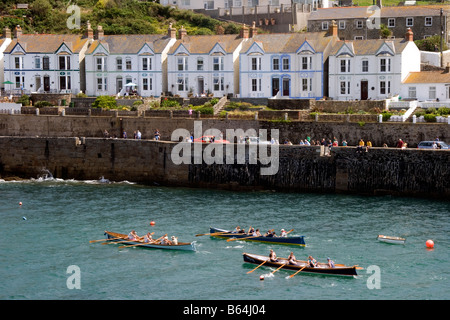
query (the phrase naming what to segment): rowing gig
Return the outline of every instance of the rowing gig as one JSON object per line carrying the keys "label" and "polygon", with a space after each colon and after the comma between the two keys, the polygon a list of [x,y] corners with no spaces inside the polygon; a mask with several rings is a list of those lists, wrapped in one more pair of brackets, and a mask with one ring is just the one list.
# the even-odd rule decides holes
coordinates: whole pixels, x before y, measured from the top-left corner
{"label": "rowing gig", "polygon": [[255,237],[249,234],[243,233],[232,233],[231,231],[219,228],[210,227],[210,233],[216,234],[211,237],[224,238],[235,238],[239,240],[246,241],[252,241],[276,244],[290,245],[305,246],[304,236],[299,236],[277,237],[269,237],[261,236]]}
{"label": "rowing gig", "polygon": [[266,260],[264,266],[279,268],[283,265],[282,269],[292,270],[297,271],[301,269],[301,272],[326,275],[351,276],[357,276],[357,271],[356,273],[357,266],[334,265],[336,267],[331,268],[325,263],[318,263],[318,267],[310,267],[307,261],[297,260],[295,265],[289,263],[287,258],[277,258],[278,262],[274,262],[270,261],[268,256],[247,253],[243,253],[244,262],[251,263],[260,265]]}
{"label": "rowing gig", "polygon": [[136,247],[151,248],[171,250],[195,251],[196,251],[195,245],[195,241],[190,243],[188,242],[180,242],[176,245],[172,244],[171,245],[167,244],[151,243],[144,244],[144,242],[138,241],[128,240],[128,236],[125,234],[117,233],[115,232],[105,231],[105,235],[109,238],[105,241],[118,242],[122,245],[132,245]]}

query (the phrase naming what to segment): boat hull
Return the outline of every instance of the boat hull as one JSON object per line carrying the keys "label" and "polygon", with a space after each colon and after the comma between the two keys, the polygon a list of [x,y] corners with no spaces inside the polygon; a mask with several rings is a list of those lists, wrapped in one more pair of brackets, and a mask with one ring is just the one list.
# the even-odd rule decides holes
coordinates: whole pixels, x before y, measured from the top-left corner
{"label": "boat hull", "polygon": [[394,237],[381,235],[378,235],[378,241],[393,244],[405,244],[406,240],[406,239],[398,237]]}
{"label": "boat hull", "polygon": [[246,234],[231,233],[231,231],[223,229],[210,227],[210,233],[227,232],[216,235],[213,235],[213,237],[224,238],[235,238],[240,239],[243,241],[252,241],[268,243],[275,244],[290,245],[305,246],[304,236],[282,237],[251,237],[250,235]]}
{"label": "boat hull", "polygon": [[105,235],[106,235],[108,239],[107,241],[120,243],[122,245],[139,245],[134,247],[143,248],[149,248],[158,249],[171,250],[194,251],[196,251],[195,245],[195,241],[191,243],[182,242],[177,245],[152,244],[142,244],[142,242],[136,241],[127,240],[127,235],[113,232],[105,231]]}
{"label": "boat hull", "polygon": [[268,261],[269,257],[255,254],[243,253],[244,262],[256,264],[261,265],[265,260],[264,266],[279,268],[284,263],[283,269],[298,271],[298,270],[302,269],[301,273],[307,273],[327,275],[344,276],[357,276],[356,266],[338,266],[331,268],[326,265],[321,263],[318,267],[309,267],[306,261],[296,260],[297,264],[295,265],[288,263],[287,259],[283,258],[278,258],[278,262]]}

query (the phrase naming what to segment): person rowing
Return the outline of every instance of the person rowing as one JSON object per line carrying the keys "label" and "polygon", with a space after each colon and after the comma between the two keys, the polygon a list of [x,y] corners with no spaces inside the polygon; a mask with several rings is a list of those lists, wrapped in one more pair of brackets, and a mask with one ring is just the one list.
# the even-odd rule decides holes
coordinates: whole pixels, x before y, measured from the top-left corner
{"label": "person rowing", "polygon": [[274,249],[270,249],[269,258],[270,261],[273,262],[278,262],[277,256],[276,255],[274,251],[272,250]]}
{"label": "person rowing", "polygon": [[308,264],[309,266],[315,268],[313,267],[317,267],[317,261],[311,256],[309,256],[308,259]]}
{"label": "person rowing", "polygon": [[332,268],[336,267],[335,266],[335,264],[333,260],[331,260],[328,256],[327,261],[329,262],[327,262],[329,267]]}
{"label": "person rowing", "polygon": [[288,260],[289,264],[293,265],[297,265],[296,259],[292,251],[288,257]]}
{"label": "person rowing", "polygon": [[238,226],[230,233],[240,233],[241,230],[240,226]]}
{"label": "person rowing", "polygon": [[285,229],[281,229],[281,231],[280,236],[283,237],[287,237],[287,231],[286,233]]}
{"label": "person rowing", "polygon": [[152,239],[152,235],[149,231],[144,237],[144,242],[147,243],[152,243],[155,241]]}
{"label": "person rowing", "polygon": [[260,229],[256,229],[252,234],[252,236],[257,237],[261,237],[262,236],[259,230]]}
{"label": "person rowing", "polygon": [[128,239],[134,241],[139,241],[140,239],[140,238],[135,231],[136,230],[132,230],[128,235]]}

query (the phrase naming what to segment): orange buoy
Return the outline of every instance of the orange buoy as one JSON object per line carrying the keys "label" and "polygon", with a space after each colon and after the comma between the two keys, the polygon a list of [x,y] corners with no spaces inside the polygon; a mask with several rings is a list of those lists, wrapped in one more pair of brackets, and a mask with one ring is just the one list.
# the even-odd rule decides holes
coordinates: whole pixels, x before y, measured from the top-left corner
{"label": "orange buoy", "polygon": [[153,222],[152,220],[150,223],[151,226],[154,226],[155,224],[154,220]]}
{"label": "orange buoy", "polygon": [[22,202],[19,202],[19,206],[23,205],[22,204]]}
{"label": "orange buoy", "polygon": [[434,242],[431,240],[427,240],[426,243],[426,247],[429,248],[434,248]]}

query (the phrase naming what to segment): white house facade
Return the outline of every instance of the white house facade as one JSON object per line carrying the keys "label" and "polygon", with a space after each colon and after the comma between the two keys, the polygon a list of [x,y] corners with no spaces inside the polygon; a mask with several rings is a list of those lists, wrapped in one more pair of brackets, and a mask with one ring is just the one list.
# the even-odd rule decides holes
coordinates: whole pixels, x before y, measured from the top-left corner
{"label": "white house facade", "polygon": [[388,40],[384,39],[368,40],[340,41],[336,43],[331,52],[329,58],[329,97],[336,100],[377,100],[389,98],[400,94],[402,82],[410,72],[416,72],[420,71],[420,52],[413,40],[412,32],[409,29],[404,39],[398,39]]}
{"label": "white house facade", "polygon": [[450,101],[450,66],[447,66],[444,71],[432,71],[410,72],[401,85],[400,97],[403,99],[434,102]]}
{"label": "white house facade", "polygon": [[244,45],[240,57],[240,97],[247,98],[270,98],[321,99],[324,95],[324,81],[326,76],[324,66],[328,50],[337,39],[332,36],[327,36],[325,32],[315,33],[260,34],[253,36]]}
{"label": "white house facade", "polygon": [[217,97],[230,94],[236,94],[239,68],[238,62],[238,58],[243,39],[238,35],[200,35],[188,36],[183,28],[180,31],[180,38],[170,50],[167,59],[167,74],[169,86],[168,91],[183,98],[189,95],[200,96],[206,94],[213,94]]}
{"label": "white house facade", "polygon": [[167,53],[171,45],[176,41],[174,32],[171,35],[171,28],[168,35],[104,35],[101,27],[98,27],[97,34],[94,40],[85,55],[86,79],[86,94],[90,96],[111,95],[125,95],[133,93],[143,97],[147,97],[152,96],[156,97],[160,96],[163,91],[166,91],[167,83],[164,70],[165,66]]}
{"label": "white house facade", "polygon": [[[211,10],[221,8],[226,8],[248,6],[246,7],[263,6],[282,6],[280,5],[291,6],[291,0],[161,0],[159,4],[166,6],[175,6],[181,9],[191,10],[198,9],[202,9]],[[294,0],[293,3],[304,3],[310,1],[302,0]]]}
{"label": "white house facade", "polygon": [[80,66],[84,53],[88,47],[89,41],[81,36],[77,35],[30,34],[22,34],[19,26],[17,26],[14,32],[14,37],[4,52],[4,80],[12,82],[6,89],[16,93],[27,94],[35,92],[62,93],[71,93],[76,94],[80,92],[81,88],[81,75]]}
{"label": "white house facade", "polygon": [[4,79],[4,52],[9,45],[11,41],[11,33],[10,29],[6,27],[3,31],[3,35],[0,39],[0,83],[0,89],[3,89],[8,88],[8,85],[4,84],[5,80]]}

